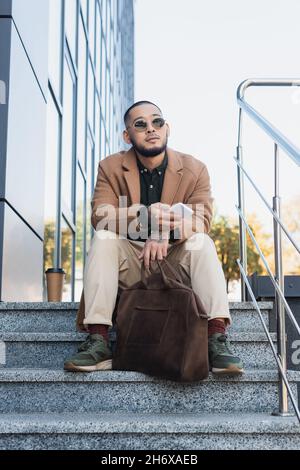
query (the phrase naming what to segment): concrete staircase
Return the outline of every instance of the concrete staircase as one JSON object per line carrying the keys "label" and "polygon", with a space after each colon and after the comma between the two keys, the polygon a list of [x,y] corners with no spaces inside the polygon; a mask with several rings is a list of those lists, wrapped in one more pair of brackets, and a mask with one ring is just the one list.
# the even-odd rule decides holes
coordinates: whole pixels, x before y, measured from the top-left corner
{"label": "concrete staircase", "polygon": [[[211,376],[205,381],[196,383],[181,383],[157,379],[137,372],[105,371],[88,374],[79,374],[62,371],[64,359],[75,351],[85,335],[75,333],[75,319],[78,303],[2,303],[0,308],[0,363],[6,353],[6,361],[0,368],[0,449],[103,449],[115,450],[138,449],[151,450],[242,449],[298,449],[300,445],[300,426],[295,417],[283,418],[271,416],[278,403],[277,373],[271,351],[266,339],[258,316],[250,303],[230,303],[233,325],[229,331],[232,348],[243,359],[246,369],[245,375],[240,378],[223,377],[219,378]],[[291,385],[295,395],[300,377],[298,372],[288,371]],[[260,302],[266,322],[270,319],[272,304]]]}

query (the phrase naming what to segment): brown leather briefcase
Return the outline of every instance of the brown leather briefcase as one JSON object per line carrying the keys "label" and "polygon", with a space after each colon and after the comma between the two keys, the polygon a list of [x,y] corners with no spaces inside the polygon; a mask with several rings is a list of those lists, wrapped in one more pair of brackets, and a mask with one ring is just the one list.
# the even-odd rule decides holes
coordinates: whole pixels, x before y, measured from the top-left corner
{"label": "brown leather briefcase", "polygon": [[139,371],[151,375],[177,381],[196,381],[205,379],[209,372],[208,360],[207,317],[199,297],[190,287],[183,283],[179,274],[166,259],[157,262],[158,269],[152,271],[145,268],[143,262],[141,268],[141,280],[133,285],[122,290],[117,307],[115,321],[116,345],[112,361],[112,368],[118,370]]}

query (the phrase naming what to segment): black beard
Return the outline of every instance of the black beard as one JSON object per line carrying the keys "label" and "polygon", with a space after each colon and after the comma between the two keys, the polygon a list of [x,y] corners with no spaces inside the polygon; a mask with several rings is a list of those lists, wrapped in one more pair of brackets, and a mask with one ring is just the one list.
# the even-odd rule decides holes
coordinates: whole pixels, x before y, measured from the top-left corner
{"label": "black beard", "polygon": [[139,145],[132,141],[132,145],[135,150],[141,155],[144,157],[154,157],[159,155],[165,151],[167,146],[167,138],[166,141],[164,145],[159,146],[155,146],[151,148],[147,148],[143,146]]}

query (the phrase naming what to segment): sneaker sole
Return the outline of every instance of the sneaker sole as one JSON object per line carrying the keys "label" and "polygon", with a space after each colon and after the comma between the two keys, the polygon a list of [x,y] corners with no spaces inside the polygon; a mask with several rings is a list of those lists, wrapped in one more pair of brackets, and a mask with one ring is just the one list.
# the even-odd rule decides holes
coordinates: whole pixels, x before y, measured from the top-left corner
{"label": "sneaker sole", "polygon": [[78,366],[70,362],[65,364],[64,366],[64,370],[69,371],[88,372],[104,370],[112,370],[112,359],[108,359],[110,360],[102,361],[94,365],[88,366]]}
{"label": "sneaker sole", "polygon": [[244,369],[237,368],[237,367],[233,365],[231,366],[223,369],[219,368],[212,368],[211,371],[213,374],[220,375],[240,375],[244,374]]}

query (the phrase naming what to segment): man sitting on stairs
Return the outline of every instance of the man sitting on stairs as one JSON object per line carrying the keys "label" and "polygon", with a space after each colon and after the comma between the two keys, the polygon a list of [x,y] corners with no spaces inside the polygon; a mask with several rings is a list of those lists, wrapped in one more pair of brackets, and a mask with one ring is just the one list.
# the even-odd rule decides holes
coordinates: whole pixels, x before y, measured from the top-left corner
{"label": "man sitting on stairs", "polygon": [[[112,324],[112,317],[119,288],[127,287],[140,280],[142,259],[148,268],[150,261],[160,260],[164,257],[178,269],[185,280],[199,296],[209,317],[208,326],[209,361],[212,372],[219,374],[239,374],[243,372],[243,365],[240,359],[231,352],[225,329],[231,322],[224,275],[213,240],[208,236],[212,214],[212,202],[210,180],[206,165],[198,159],[167,147],[170,128],[158,106],[148,101],[140,101],[133,104],[124,115],[125,129],[122,134],[125,142],[132,145],[129,150],[110,155],[99,162],[97,180],[92,200],[92,224],[96,231],[91,243],[84,272],[83,289],[77,317],[78,329],[90,333],[87,339],[79,348],[78,353],[64,362],[64,369],[70,371],[89,371],[112,369],[112,353],[108,339],[108,329]],[[171,211],[171,206],[180,202],[194,209],[189,221],[184,212],[181,216]],[[146,209],[146,219],[141,218],[142,208]],[[158,232],[150,227],[155,219]]]}

